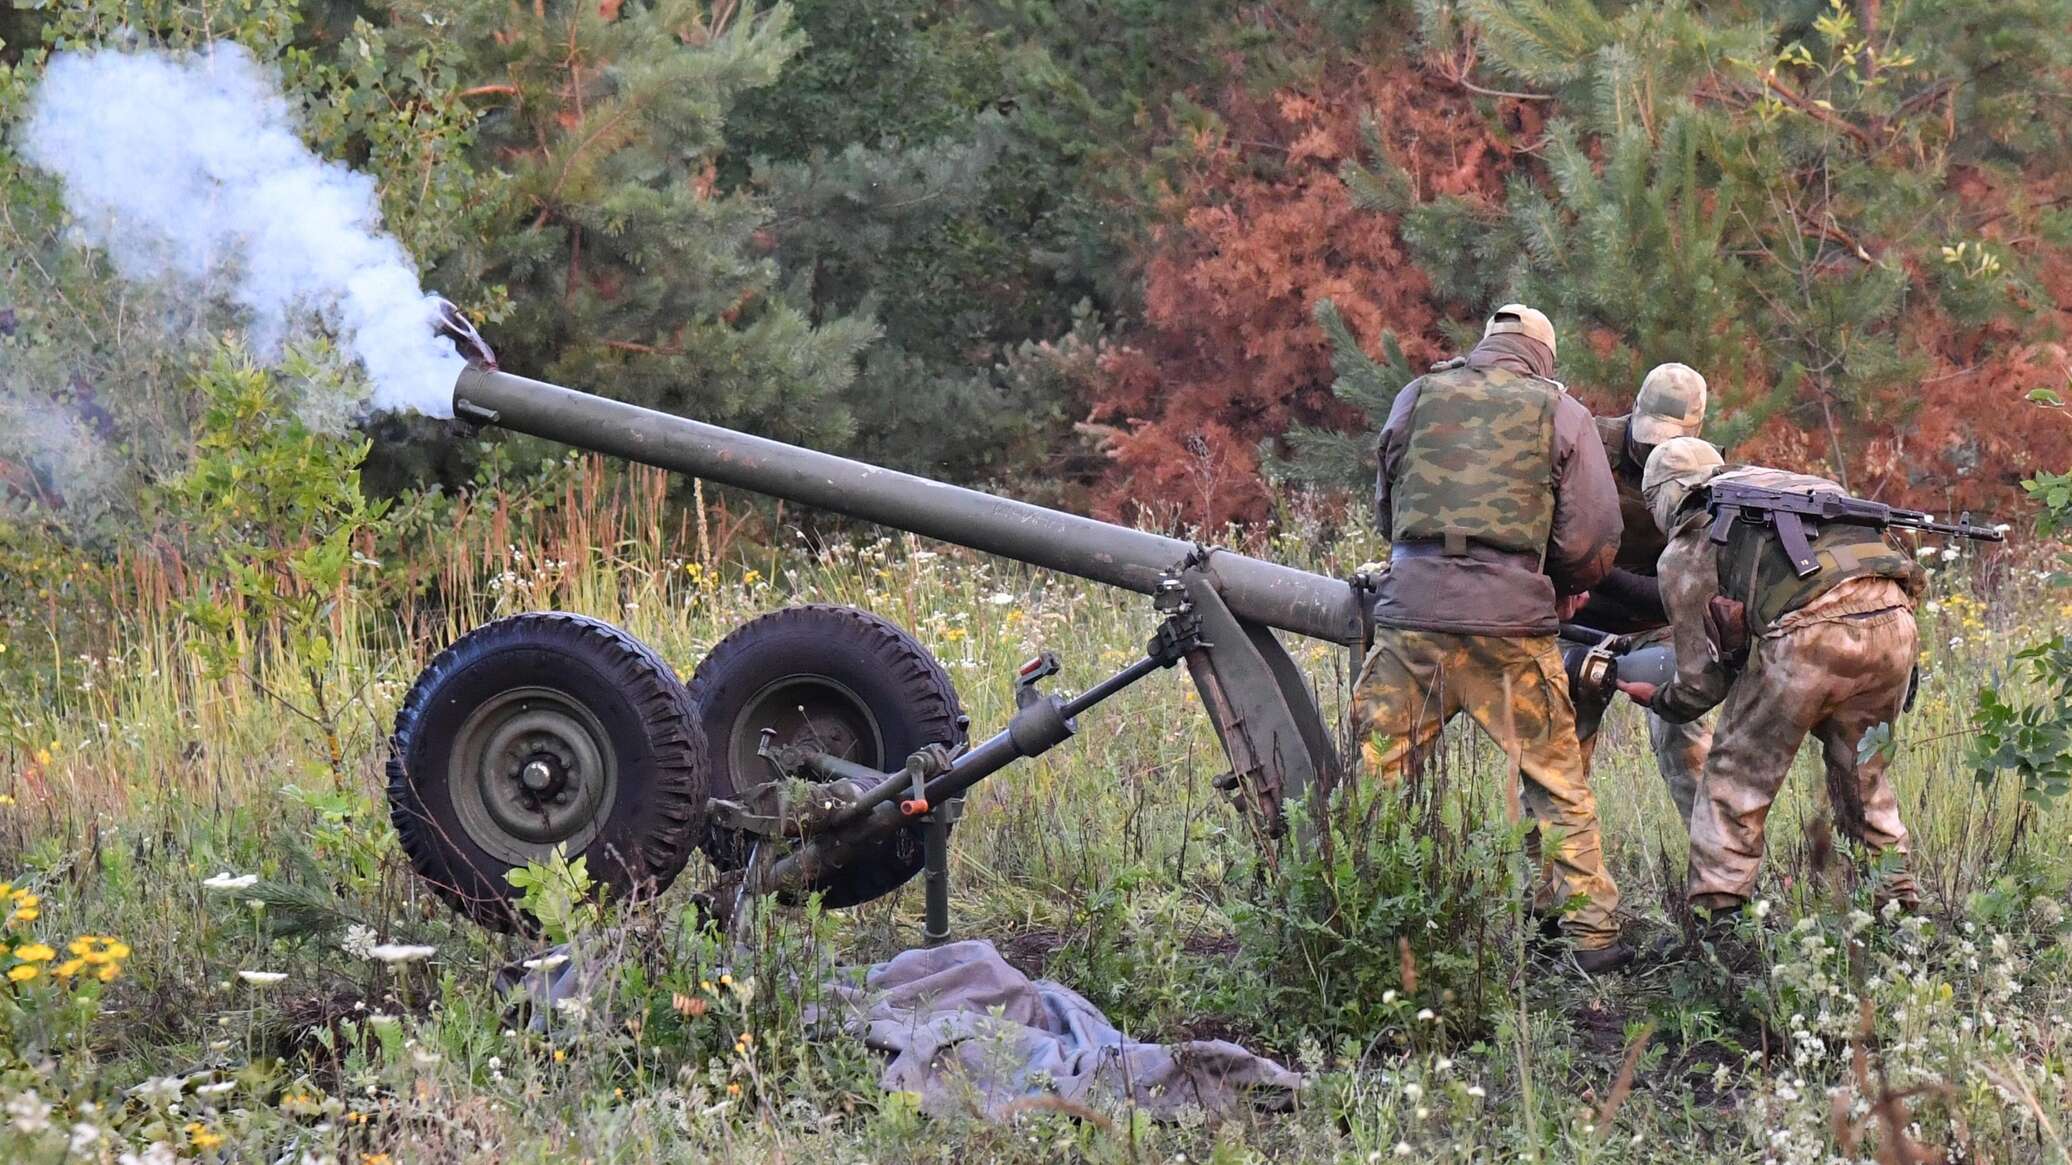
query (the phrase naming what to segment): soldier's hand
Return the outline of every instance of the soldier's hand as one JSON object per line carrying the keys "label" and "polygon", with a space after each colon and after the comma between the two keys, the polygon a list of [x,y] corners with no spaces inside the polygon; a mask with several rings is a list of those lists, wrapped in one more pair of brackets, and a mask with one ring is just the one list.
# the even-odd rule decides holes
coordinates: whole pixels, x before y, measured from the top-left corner
{"label": "soldier's hand", "polygon": [[1645,682],[1618,681],[1617,688],[1640,706],[1650,706],[1657,692],[1657,685]]}
{"label": "soldier's hand", "polygon": [[1563,622],[1572,619],[1586,604],[1589,598],[1589,592],[1585,591],[1574,595],[1560,597],[1557,601],[1557,618]]}

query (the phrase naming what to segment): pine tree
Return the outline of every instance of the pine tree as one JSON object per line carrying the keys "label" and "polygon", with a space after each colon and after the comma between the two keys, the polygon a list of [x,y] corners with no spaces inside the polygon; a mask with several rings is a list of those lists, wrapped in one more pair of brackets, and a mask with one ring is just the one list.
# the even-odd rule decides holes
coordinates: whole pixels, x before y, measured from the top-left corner
{"label": "pine tree", "polygon": [[[1497,75],[1489,80],[1555,113],[1535,150],[1544,161],[1511,180],[1504,200],[1414,196],[1400,157],[1381,149],[1345,179],[1368,208],[1394,216],[1436,289],[1468,321],[1503,299],[1527,299],[1551,313],[1563,337],[1560,375],[1598,409],[1623,410],[1646,367],[1671,358],[1697,365],[1714,383],[1715,436],[1744,457],[1820,469],[1861,490],[1910,496],[1930,506],[2010,503],[2039,452],[2007,427],[2008,405],[2039,374],[2061,383],[2068,369],[2048,370],[2070,224],[2062,212],[2072,160],[2063,88],[2033,83],[2072,68],[2072,2],[2035,0],[1983,7],[1940,1],[1897,7],[1827,2],[1614,6],[1575,0],[1469,0],[1445,12],[1426,4],[1425,28]],[[1313,476],[1325,476],[1332,457],[1322,448]]]}
{"label": "pine tree", "polygon": [[731,121],[720,175],[771,204],[773,257],[815,319],[868,314],[883,328],[846,395],[858,423],[849,451],[871,461],[958,480],[994,478],[1038,463],[1070,437],[1066,399],[1014,392],[999,366],[1020,343],[1054,338],[1072,327],[1071,306],[1093,287],[1055,262],[1059,232],[1072,230],[1063,206],[1072,188],[1070,163],[1037,114],[1056,101],[1055,88],[978,21],[921,0],[802,0],[794,10],[809,43],[777,85],[748,95]]}
{"label": "pine tree", "polygon": [[1356,489],[1373,483],[1377,469],[1373,434],[1384,423],[1398,393],[1416,374],[1392,330],[1381,333],[1381,360],[1368,356],[1332,301],[1320,300],[1313,314],[1331,344],[1331,362],[1335,377],[1331,387],[1332,395],[1363,419],[1350,431],[1308,426],[1297,427],[1288,434],[1286,457],[1278,457],[1270,447],[1264,459],[1269,471],[1279,478],[1312,487]]}
{"label": "pine tree", "polygon": [[397,37],[436,39],[454,47],[473,74],[463,96],[477,106],[476,163],[499,171],[481,237],[442,259],[435,276],[443,286],[502,287],[510,305],[492,330],[508,365],[635,403],[813,444],[840,445],[855,428],[844,394],[854,379],[857,355],[877,333],[867,317],[845,314],[815,321],[768,253],[769,208],[750,192],[721,190],[716,174],[728,113],[744,94],[773,84],[801,46],[782,3],[764,11],[733,3],[712,9],[689,0],[583,0],[517,6],[483,0],[452,4],[398,3]]}

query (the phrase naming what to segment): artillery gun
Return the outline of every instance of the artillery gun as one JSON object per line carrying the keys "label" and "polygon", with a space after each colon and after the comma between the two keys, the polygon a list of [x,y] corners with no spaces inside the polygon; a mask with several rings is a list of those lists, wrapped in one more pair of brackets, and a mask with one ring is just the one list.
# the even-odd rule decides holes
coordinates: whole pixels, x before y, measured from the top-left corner
{"label": "artillery gun", "polygon": [[695,843],[727,877],[706,902],[724,916],[747,895],[819,895],[834,908],[876,899],[927,869],[927,937],[947,935],[947,841],[966,790],[1016,760],[1041,754],[1075,734],[1077,718],[1151,673],[1185,663],[1231,765],[1217,783],[1265,836],[1281,832],[1283,807],[1340,776],[1342,764],[1313,692],[1276,631],[1343,645],[1358,663],[1371,639],[1365,578],[1341,579],[880,468],[498,371],[487,346],[455,316],[445,322],[472,360],[453,388],[456,417],[761,493],[1151,596],[1155,625],[1141,658],[1075,697],[1043,691],[1059,662],[1046,652],[1012,677],[1016,710],[1006,725],[975,744],[949,677],[914,637],[869,612],[827,605],[787,607],[742,625],[713,648],[686,685],[657,653],[605,622],[557,611],[516,615],[477,628],[432,660],[397,715],[388,770],[392,817],[414,868],[454,907],[492,929],[524,928],[506,872],[564,848],[614,894],[656,894],[678,875]]}

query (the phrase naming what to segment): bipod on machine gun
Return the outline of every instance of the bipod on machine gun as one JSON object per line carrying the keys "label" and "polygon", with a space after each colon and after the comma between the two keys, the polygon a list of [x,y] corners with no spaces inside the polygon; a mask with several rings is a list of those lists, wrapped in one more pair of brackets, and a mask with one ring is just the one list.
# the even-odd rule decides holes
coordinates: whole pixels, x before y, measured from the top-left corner
{"label": "bipod on machine gun", "polygon": [[1015,711],[1005,726],[976,744],[949,676],[912,635],[871,613],[833,605],[788,606],[741,625],[712,648],[685,683],[661,655],[612,624],[562,611],[519,614],[473,629],[427,665],[398,712],[387,770],[391,815],[411,864],[452,907],[495,930],[528,928],[506,873],[562,850],[613,895],[653,895],[669,885],[699,847],[723,875],[702,902],[724,922],[751,896],[797,899],[814,892],[833,909],[880,898],[926,870],[928,938],[948,934],[948,843],[968,789],[1018,759],[1039,755],[1074,735],[1077,718],[1151,673],[1185,664],[1230,762],[1217,783],[1264,836],[1280,832],[1283,806],[1336,779],[1342,766],[1313,692],[1276,631],[1343,644],[1358,662],[1372,636],[1359,583],[880,468],[497,371],[487,345],[471,333],[456,337],[471,362],[454,385],[454,414],[465,424],[515,431],[806,505],[1148,595],[1155,622],[1142,657],[1074,697],[1044,691],[1059,661],[1040,655],[1012,677]]}

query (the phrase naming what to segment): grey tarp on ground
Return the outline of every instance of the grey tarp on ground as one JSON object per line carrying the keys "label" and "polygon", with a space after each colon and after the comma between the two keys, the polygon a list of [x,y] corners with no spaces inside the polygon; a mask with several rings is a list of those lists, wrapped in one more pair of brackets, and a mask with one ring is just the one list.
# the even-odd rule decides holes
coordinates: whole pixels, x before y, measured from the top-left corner
{"label": "grey tarp on ground", "polygon": [[[905,952],[866,971],[860,986],[851,972],[828,986],[841,1008],[842,1028],[890,1057],[880,1080],[885,1090],[915,1092],[930,1113],[976,1110],[997,1119],[1029,1100],[1051,1097],[1082,1105],[1106,1106],[1128,1100],[1157,1119],[1172,1119],[1193,1108],[1218,1117],[1251,1108],[1284,1109],[1293,1105],[1302,1080],[1283,1066],[1227,1041],[1192,1041],[1169,1045],[1128,1041],[1086,998],[1052,981],[1032,980],[1006,962],[990,942],[973,940]],[[596,958],[553,959],[569,952],[564,946],[547,953],[535,968],[509,967],[498,983],[507,994],[530,1003],[529,1025],[540,1031],[551,1008],[592,995],[609,977],[609,962]]]}
{"label": "grey tarp on ground", "polygon": [[996,1117],[1031,1097],[1051,1096],[1082,1104],[1106,1104],[1126,1098],[1156,1118],[1171,1118],[1192,1107],[1220,1116],[1250,1107],[1285,1108],[1293,1104],[1301,1078],[1277,1063],[1227,1041],[1196,1041],[1167,1045],[1128,1041],[1086,998],[1056,983],[1031,979],[1007,963],[990,942],[973,940],[905,952],[868,970],[862,987],[840,986],[836,992],[849,1006],[848,1028],[891,1057],[880,1082],[887,1090],[918,1092],[927,1111],[955,1111],[971,1106]]}

